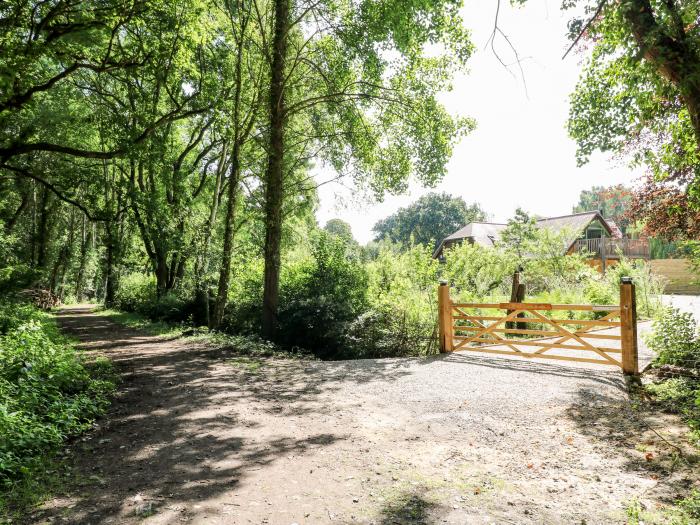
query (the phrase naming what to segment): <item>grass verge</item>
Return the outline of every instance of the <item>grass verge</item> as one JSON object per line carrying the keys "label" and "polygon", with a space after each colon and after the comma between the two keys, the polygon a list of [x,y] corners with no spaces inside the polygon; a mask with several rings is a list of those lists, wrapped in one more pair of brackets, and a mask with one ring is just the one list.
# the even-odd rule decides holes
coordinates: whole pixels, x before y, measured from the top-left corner
{"label": "grass verge", "polygon": [[140,314],[132,312],[125,312],[117,310],[105,308],[97,308],[94,314],[107,317],[117,323],[130,328],[141,330],[150,335],[169,337],[180,337],[186,329],[179,325],[175,325],[160,321],[153,321],[146,317]]}

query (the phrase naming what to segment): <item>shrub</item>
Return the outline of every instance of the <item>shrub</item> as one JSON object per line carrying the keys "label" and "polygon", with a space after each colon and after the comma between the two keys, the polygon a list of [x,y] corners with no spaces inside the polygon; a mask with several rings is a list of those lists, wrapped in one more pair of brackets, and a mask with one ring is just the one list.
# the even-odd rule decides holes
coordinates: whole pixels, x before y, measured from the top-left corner
{"label": "shrub", "polygon": [[672,308],[663,310],[661,315],[653,322],[653,331],[646,337],[646,341],[649,346],[657,355],[657,364],[668,364],[698,369],[700,365],[700,332],[692,314]]}
{"label": "shrub", "polygon": [[454,286],[454,294],[462,300],[477,300],[495,294],[501,296],[510,295],[511,278],[518,265],[517,257],[508,251],[497,247],[487,248],[477,244],[464,243],[448,250],[444,270],[444,275]]}
{"label": "shrub", "polygon": [[367,308],[367,275],[361,263],[349,253],[347,243],[342,239],[320,230],[312,240],[312,256],[287,267],[282,281],[280,317],[280,339],[283,345],[305,347],[321,358],[342,357],[346,328]]}
{"label": "shrub", "polygon": [[664,290],[664,280],[652,273],[650,265],[643,260],[634,260],[621,258],[618,264],[610,267],[606,270],[605,280],[612,294],[615,298],[615,302],[619,301],[619,284],[622,277],[631,277],[636,289],[637,307],[638,315],[645,318],[653,318],[662,311],[663,307],[660,298]]}
{"label": "shrub", "polygon": [[149,276],[139,273],[131,273],[121,278],[119,282],[119,287],[115,296],[115,308],[123,311],[145,313],[144,310],[148,309],[150,304],[156,296],[156,283],[153,276]]}
{"label": "shrub", "polygon": [[670,370],[675,376],[646,386],[647,391],[670,410],[683,414],[694,431],[700,431],[700,332],[692,315],[669,307],[654,322],[652,332],[646,336],[646,342],[657,355],[655,365],[670,365],[677,368]]}
{"label": "shrub", "polygon": [[247,257],[236,264],[233,269],[233,276],[229,293],[229,304],[226,311],[222,329],[230,333],[259,334],[261,326],[262,299],[263,291],[264,260],[260,257]]}
{"label": "shrub", "polygon": [[438,353],[438,344],[435,321],[422,322],[420,318],[412,315],[408,310],[399,305],[396,307],[383,309],[379,308],[369,310],[360,316],[348,326],[346,336],[346,351],[349,357],[356,358],[374,358],[395,357],[413,355],[425,355],[429,353]]}
{"label": "shrub", "polygon": [[157,297],[155,277],[138,273],[133,273],[121,278],[119,288],[116,294],[114,308],[127,312],[136,312],[152,320],[178,323],[190,319],[194,314],[197,307],[193,298],[186,299],[174,291]]}
{"label": "shrub", "polygon": [[402,355],[422,355],[434,348],[437,313],[437,286],[440,269],[439,263],[431,257],[431,250],[429,246],[415,245],[403,251],[390,244],[382,244],[374,260],[366,265],[368,276],[368,298],[369,308],[348,327],[348,347],[352,349],[353,355],[364,357],[390,357]]}
{"label": "shrub", "polygon": [[686,518],[689,520],[685,523],[698,523],[694,520],[700,521],[700,491],[694,489],[689,496],[679,501],[678,506],[682,514],[681,518]]}
{"label": "shrub", "polygon": [[3,304],[2,310],[14,309],[15,314],[0,337],[0,490],[6,495],[24,486],[31,486],[41,475],[46,463],[67,438],[78,434],[90,427],[94,418],[103,412],[108,402],[108,396],[115,386],[106,373],[108,368],[104,363],[90,371],[77,353],[59,334],[55,326],[48,316],[31,307]]}

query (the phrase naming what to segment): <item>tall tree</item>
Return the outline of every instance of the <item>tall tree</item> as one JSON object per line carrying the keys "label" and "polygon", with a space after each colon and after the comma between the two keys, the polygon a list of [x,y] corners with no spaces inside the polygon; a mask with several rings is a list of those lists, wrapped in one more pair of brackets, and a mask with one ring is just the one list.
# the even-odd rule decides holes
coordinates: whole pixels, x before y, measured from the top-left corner
{"label": "tall tree", "polygon": [[330,234],[335,237],[341,238],[348,242],[355,242],[350,224],[341,219],[335,218],[327,221],[323,229]]}
{"label": "tall tree", "polygon": [[271,46],[271,69],[268,106],[269,114],[269,125],[268,164],[265,179],[265,227],[266,233],[264,249],[265,263],[262,326],[263,335],[271,339],[276,338],[277,324],[277,314],[279,306],[279,283],[281,256],[282,217],[284,170],[285,129],[287,117],[287,88],[285,78],[287,74],[288,51],[291,25],[291,0],[274,0],[274,28]]}
{"label": "tall tree", "polygon": [[229,25],[233,44],[231,51],[233,59],[231,79],[231,94],[228,106],[229,111],[226,126],[228,131],[226,144],[230,144],[229,173],[222,253],[214,311],[208,324],[213,328],[218,328],[222,323],[227,302],[230,280],[237,204],[240,199],[240,187],[243,172],[246,165],[244,157],[246,146],[261,117],[259,113],[262,97],[263,58],[257,51],[265,40],[266,28],[261,20],[256,18],[252,2],[245,2],[238,0],[225,1],[220,7]]}
{"label": "tall tree", "polygon": [[[280,253],[286,193],[294,190],[285,177],[294,177],[310,159],[323,158],[342,176],[346,176],[381,198],[385,191],[398,192],[405,190],[409,178],[413,177],[425,184],[434,184],[442,177],[455,140],[463,132],[471,129],[472,121],[451,118],[437,100],[437,92],[448,88],[452,72],[463,65],[472,49],[458,12],[462,1],[446,0],[436,2],[385,0],[364,0],[360,2],[274,0],[274,29],[270,44],[270,64],[268,140],[268,165],[265,182],[266,195],[265,212],[265,272],[263,302],[263,336],[274,339],[278,322]],[[444,52],[436,56],[427,56],[428,43]]]}
{"label": "tall tree", "polygon": [[500,234],[499,242],[507,249],[513,252],[517,258],[518,265],[522,265],[525,261],[526,256],[531,250],[531,244],[536,240],[537,234],[537,226],[536,219],[520,208],[518,208],[514,216],[507,221],[507,225]]}

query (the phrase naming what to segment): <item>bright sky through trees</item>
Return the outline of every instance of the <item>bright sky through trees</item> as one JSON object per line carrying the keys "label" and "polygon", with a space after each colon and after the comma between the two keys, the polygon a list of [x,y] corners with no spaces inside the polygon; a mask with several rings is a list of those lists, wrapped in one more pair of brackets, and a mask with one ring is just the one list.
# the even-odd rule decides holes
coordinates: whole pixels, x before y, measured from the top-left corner
{"label": "bright sky through trees", "polygon": [[[496,220],[505,222],[519,206],[533,213],[550,216],[569,213],[581,190],[597,185],[631,184],[642,174],[632,171],[621,161],[597,155],[584,167],[576,168],[575,143],[567,136],[566,127],[570,95],[573,91],[581,68],[581,56],[573,52],[562,62],[561,57],[570,43],[566,37],[566,23],[572,13],[561,13],[559,0],[539,0],[530,2],[521,8],[512,8],[509,2],[502,2],[499,24],[514,44],[523,59],[527,94],[516,66],[511,67],[512,75],[500,64],[490,48],[485,48],[493,26],[496,2],[492,0],[466,0],[463,14],[478,50],[469,61],[470,74],[457,76],[452,93],[445,94],[443,100],[450,112],[476,118],[477,129],[465,137],[455,149],[446,178],[437,186],[437,190],[461,196],[468,202],[478,202]],[[373,203],[335,182],[320,187],[320,208],[316,216],[321,224],[334,217],[340,217],[351,224],[355,238],[364,243],[372,238],[372,225],[431,190],[414,185],[409,195],[388,198],[382,203]],[[504,40],[497,40],[497,51],[507,64],[515,61]],[[320,182],[331,179],[333,174],[319,166],[317,177]]]}

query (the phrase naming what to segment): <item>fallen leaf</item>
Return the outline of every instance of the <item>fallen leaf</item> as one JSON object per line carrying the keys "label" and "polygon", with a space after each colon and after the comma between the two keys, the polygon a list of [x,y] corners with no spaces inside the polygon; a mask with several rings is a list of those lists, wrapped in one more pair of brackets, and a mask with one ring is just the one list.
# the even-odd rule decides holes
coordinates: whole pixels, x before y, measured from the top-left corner
{"label": "fallen leaf", "polygon": [[645,455],[646,462],[647,461],[652,461],[652,460],[654,457],[653,453],[649,452]]}

